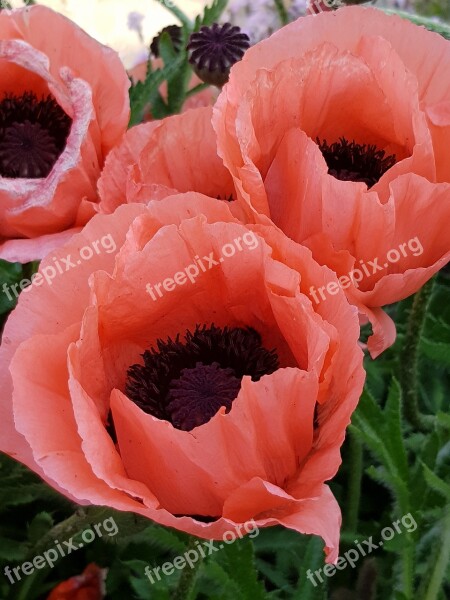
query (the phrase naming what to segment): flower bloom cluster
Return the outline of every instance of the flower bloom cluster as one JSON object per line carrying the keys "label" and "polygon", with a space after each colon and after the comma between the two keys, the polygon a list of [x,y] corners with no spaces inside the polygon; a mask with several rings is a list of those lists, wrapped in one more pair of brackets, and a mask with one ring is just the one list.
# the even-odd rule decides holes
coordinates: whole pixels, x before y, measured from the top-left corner
{"label": "flower bloom cluster", "polygon": [[[47,8],[33,7],[0,14],[0,57],[11,91],[0,106],[8,131],[0,141],[1,191],[1,256],[18,258],[36,243],[44,255],[40,274],[102,238],[115,240],[110,252],[98,252],[46,286],[29,286],[5,325],[0,353],[2,450],[25,464],[72,500],[134,512],[162,524],[214,541],[251,520],[258,529],[280,524],[296,531],[323,537],[327,562],[338,560],[341,512],[327,483],[338,471],[345,432],[362,391],[365,375],[359,341],[360,322],[370,321],[374,332],[367,345],[374,358],[393,342],[396,328],[382,308],[415,292],[449,260],[450,169],[447,152],[450,140],[450,44],[440,37],[372,8],[350,7],[301,18],[251,48],[234,67],[216,103],[125,130],[128,113],[126,76],[114,55]],[[381,269],[366,270],[364,279],[340,287],[340,278],[404,245],[406,240],[420,240],[421,252],[401,252]],[[12,166],[9,158],[19,137],[27,135],[33,150]],[[44,117],[19,125],[10,114],[37,114]],[[247,240],[233,259],[225,260],[225,251],[239,240]],[[198,276],[184,281],[194,256]],[[334,290],[318,303],[312,290]],[[48,21],[54,20],[55,35],[47,46]],[[150,298],[153,284],[171,291]]]}

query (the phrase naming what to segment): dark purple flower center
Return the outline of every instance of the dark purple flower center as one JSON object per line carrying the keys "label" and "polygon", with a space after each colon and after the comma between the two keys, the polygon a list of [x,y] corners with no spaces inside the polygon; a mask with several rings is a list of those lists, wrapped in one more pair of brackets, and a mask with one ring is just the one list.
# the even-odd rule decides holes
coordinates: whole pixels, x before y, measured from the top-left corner
{"label": "dark purple flower center", "polygon": [[178,429],[189,431],[208,422],[223,406],[229,411],[240,390],[242,377],[246,375],[257,381],[264,375],[272,373],[279,368],[279,361],[275,350],[268,351],[261,345],[261,336],[253,329],[206,326],[197,326],[194,332],[187,331],[183,342],[178,334],[175,340],[157,341],[157,347],[143,353],[144,365],[135,364],[128,369],[126,387],[126,393],[144,412],[170,422]]}
{"label": "dark purple flower center", "polygon": [[374,145],[359,145],[355,141],[349,142],[344,138],[340,138],[340,140],[330,145],[325,141],[316,140],[328,166],[328,173],[338,179],[344,181],[365,182],[369,188],[376,184],[384,174],[388,170],[396,164],[396,155],[390,155],[386,156],[385,150],[380,150]]}
{"label": "dark purple flower center", "polygon": [[179,378],[172,380],[169,390],[167,409],[170,414],[173,425],[178,429],[189,430],[210,420],[222,406],[226,407],[227,413],[231,408],[232,402],[237,397],[242,381],[236,377],[232,369],[223,369],[217,362],[210,365],[205,365],[199,362],[194,368],[182,370]]}
{"label": "dark purple flower center", "polygon": [[20,96],[12,95],[6,95],[0,103],[0,176],[10,178],[44,178],[50,173],[54,165],[64,149],[70,130],[72,121],[51,95],[39,100],[33,92],[26,92]]}

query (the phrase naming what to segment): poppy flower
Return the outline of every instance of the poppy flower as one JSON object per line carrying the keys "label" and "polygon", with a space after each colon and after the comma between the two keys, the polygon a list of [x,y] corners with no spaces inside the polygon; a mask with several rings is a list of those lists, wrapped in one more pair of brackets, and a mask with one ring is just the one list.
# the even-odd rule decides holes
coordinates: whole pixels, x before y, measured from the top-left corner
{"label": "poppy flower", "polygon": [[245,210],[248,222],[272,222],[293,240],[311,247],[315,259],[336,271],[349,298],[372,323],[374,335],[369,339],[369,349],[374,357],[395,340],[395,325],[380,307],[400,300],[416,291],[450,259],[450,247],[447,225],[450,215],[450,163],[447,156],[450,139],[450,43],[445,39],[402,19],[371,8],[345,7],[338,10],[301,18],[250,49],[232,69],[229,83],[224,88],[214,108],[213,122],[218,138],[218,152],[234,178],[238,201]]}
{"label": "poppy flower", "polygon": [[330,270],[315,263],[309,250],[294,243],[272,226],[255,225],[249,229],[232,216],[228,204],[194,193],[172,196],[170,202],[122,205],[112,215],[98,215],[64,247],[41,262],[40,270],[94,240],[110,234],[118,245],[116,254],[98,254],[53,281],[53,286],[36,286],[22,296],[6,324],[0,353],[1,417],[3,425],[2,450],[30,466],[61,492],[82,503],[98,504],[140,514],[159,523],[208,539],[217,539],[246,525],[259,528],[279,524],[300,532],[322,536],[329,562],[337,559],[341,517],[337,502],[325,482],[334,476],[340,463],[340,447],[364,382],[357,313],[340,290],[330,302],[315,306],[308,295],[309,287],[337,280]]}
{"label": "poppy flower", "polygon": [[127,131],[121,142],[109,155],[98,183],[100,200],[99,212],[112,213],[120,204],[136,202],[146,203],[151,199],[162,199],[177,193],[193,191],[226,201],[234,200],[235,192],[232,177],[217,155],[215,132],[212,127],[212,106],[192,109],[180,115],[171,116],[162,120],[138,125]]}
{"label": "poppy flower", "polygon": [[46,7],[36,6],[0,12],[0,53],[3,85],[0,100],[0,259],[23,262],[41,258],[86,223],[95,212],[94,207],[97,201],[96,184],[106,156],[120,139],[126,129],[129,120],[128,77],[117,54],[94,40],[71,21]]}
{"label": "poppy flower", "polygon": [[103,570],[98,567],[95,563],[92,563],[85,568],[82,574],[72,577],[56,586],[49,595],[47,600],[102,600],[105,596],[104,584],[103,581],[104,577]]}

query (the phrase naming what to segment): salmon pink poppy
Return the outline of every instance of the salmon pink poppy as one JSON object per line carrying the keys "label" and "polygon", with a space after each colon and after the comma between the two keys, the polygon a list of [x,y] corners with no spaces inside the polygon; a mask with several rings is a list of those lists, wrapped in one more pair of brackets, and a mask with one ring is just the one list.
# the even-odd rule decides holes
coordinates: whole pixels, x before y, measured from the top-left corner
{"label": "salmon pink poppy", "polygon": [[249,50],[241,61],[233,67],[230,79],[215,105],[213,122],[218,138],[218,152],[235,180],[239,200],[250,222],[271,220],[294,241],[310,246],[317,261],[334,268],[350,299],[372,323],[374,333],[368,344],[374,357],[395,339],[395,325],[380,307],[400,300],[416,291],[450,259],[450,246],[447,225],[450,215],[450,163],[447,156],[450,138],[450,43],[438,35],[372,8],[347,7],[300,19]]}
{"label": "salmon pink poppy", "polygon": [[86,223],[95,212],[94,207],[97,201],[96,185],[106,155],[120,139],[129,121],[128,78],[117,54],[94,40],[68,19],[44,6],[33,6],[26,8],[0,12],[0,67],[2,75],[2,93],[0,99],[0,259],[24,262],[41,258]]}
{"label": "salmon pink poppy", "polygon": [[193,191],[224,200],[234,199],[235,192],[232,177],[217,155],[215,134],[212,125],[212,106],[192,109],[180,115],[171,116],[161,120],[135,126],[126,132],[121,143],[112,151],[108,157],[98,185],[100,198],[99,211],[108,213],[112,212],[121,204],[135,202],[147,203],[151,199],[161,199],[180,192]]}
{"label": "salmon pink poppy", "polygon": [[328,562],[337,560],[341,517],[337,502],[325,482],[334,476],[340,463],[340,447],[364,382],[357,313],[340,290],[329,302],[316,306],[307,295],[310,287],[338,281],[332,271],[315,263],[308,249],[296,244],[272,226],[256,225],[248,228],[233,217],[228,204],[199,194],[174,195],[169,201],[122,205],[112,215],[98,215],[64,247],[41,262],[40,273],[58,257],[73,255],[93,240],[112,235],[117,245],[117,254],[98,254],[53,281],[53,286],[31,286],[7,322],[0,351],[1,419],[4,427],[1,449],[30,466],[61,492],[82,503],[94,503],[140,514],[160,523],[210,540],[277,524],[305,533],[323,536]]}

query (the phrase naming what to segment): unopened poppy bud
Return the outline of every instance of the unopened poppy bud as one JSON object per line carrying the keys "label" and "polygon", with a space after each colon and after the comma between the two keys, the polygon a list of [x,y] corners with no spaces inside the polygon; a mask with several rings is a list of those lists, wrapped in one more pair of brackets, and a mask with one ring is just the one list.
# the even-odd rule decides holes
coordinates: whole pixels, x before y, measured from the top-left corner
{"label": "unopened poppy bud", "polygon": [[242,58],[245,52],[250,47],[250,41],[248,35],[242,32],[240,28],[229,23],[222,25],[215,23],[210,27],[204,26],[197,32],[191,34],[187,48],[190,52],[189,61],[193,66],[195,72],[204,82],[221,88],[228,80],[231,67]]}

